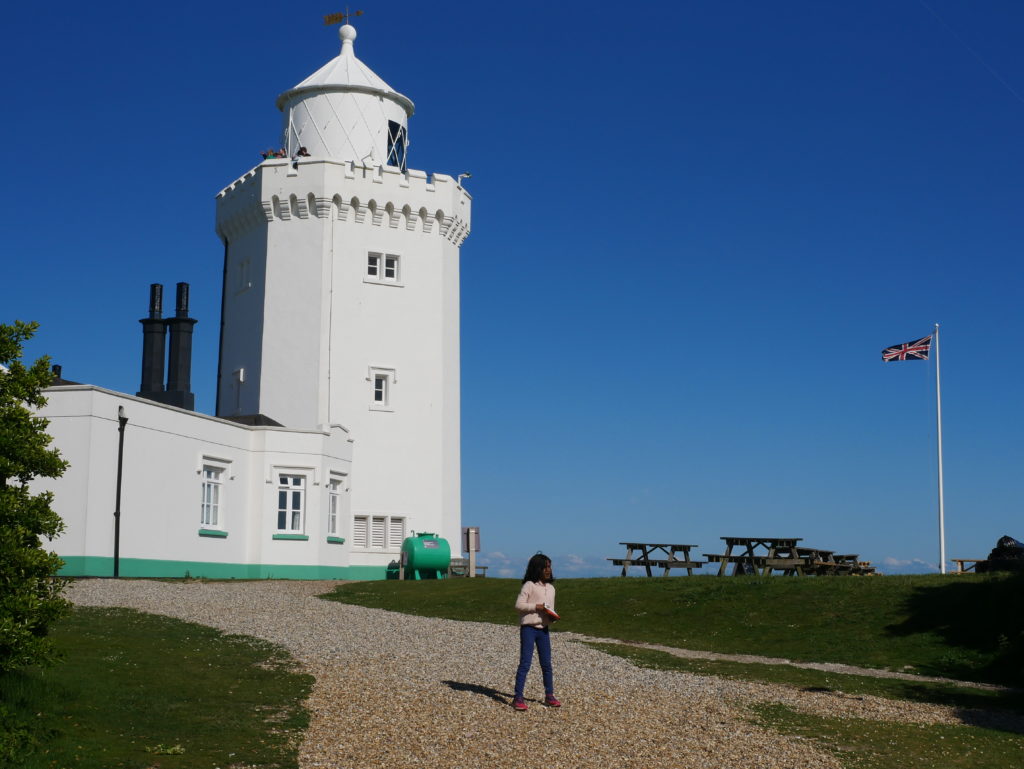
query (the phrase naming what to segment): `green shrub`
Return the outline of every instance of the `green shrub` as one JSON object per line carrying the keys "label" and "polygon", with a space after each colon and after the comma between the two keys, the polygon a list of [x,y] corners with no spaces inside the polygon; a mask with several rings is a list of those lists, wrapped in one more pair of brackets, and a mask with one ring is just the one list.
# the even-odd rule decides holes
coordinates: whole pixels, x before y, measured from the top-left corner
{"label": "green shrub", "polygon": [[50,540],[63,530],[63,522],[51,508],[52,493],[31,493],[29,483],[35,477],[59,477],[67,466],[57,450],[48,447],[51,439],[46,433],[47,420],[34,415],[34,411],[47,403],[41,392],[53,379],[45,356],[28,368],[21,363],[23,343],[33,335],[39,324],[15,321],[14,325],[0,324],[0,673],[53,660],[54,648],[47,636],[51,624],[68,611],[69,604],[62,596],[64,582],[55,576],[62,563],[57,555],[43,549],[42,536]]}

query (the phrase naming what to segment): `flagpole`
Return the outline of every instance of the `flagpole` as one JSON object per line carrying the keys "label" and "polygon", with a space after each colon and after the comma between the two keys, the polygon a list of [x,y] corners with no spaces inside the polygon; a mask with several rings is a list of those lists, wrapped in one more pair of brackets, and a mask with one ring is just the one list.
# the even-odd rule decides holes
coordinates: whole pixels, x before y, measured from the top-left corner
{"label": "flagpole", "polygon": [[943,457],[942,442],[941,396],[940,375],[939,325],[937,322],[934,330],[935,350],[936,400],[937,416],[937,445],[938,467],[938,507],[940,552],[940,573],[946,574],[946,555],[944,521]]}

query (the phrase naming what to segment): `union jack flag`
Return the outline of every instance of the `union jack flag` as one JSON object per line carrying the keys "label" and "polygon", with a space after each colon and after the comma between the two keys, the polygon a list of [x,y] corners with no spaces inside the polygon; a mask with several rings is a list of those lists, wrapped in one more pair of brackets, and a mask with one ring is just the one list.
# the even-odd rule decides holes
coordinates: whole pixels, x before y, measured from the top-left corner
{"label": "union jack flag", "polygon": [[930,347],[932,339],[931,335],[914,341],[896,345],[885,348],[882,352],[882,357],[884,362],[912,360],[927,360],[929,356]]}

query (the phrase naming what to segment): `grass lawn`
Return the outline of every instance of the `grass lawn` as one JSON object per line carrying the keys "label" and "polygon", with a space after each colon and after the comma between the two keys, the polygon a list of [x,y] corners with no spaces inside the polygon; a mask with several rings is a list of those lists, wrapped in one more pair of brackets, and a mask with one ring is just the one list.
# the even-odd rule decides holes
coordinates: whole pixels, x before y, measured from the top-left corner
{"label": "grass lawn", "polygon": [[949,726],[908,724],[822,717],[799,712],[778,703],[752,707],[753,722],[780,732],[814,741],[835,754],[846,769],[1008,769],[1021,766],[1024,749],[1024,736],[973,726]]}
{"label": "grass lawn", "polygon": [[871,695],[891,699],[938,704],[967,709],[1005,710],[1024,714],[1024,691],[981,689],[950,684],[864,676],[797,668],[791,666],[714,660],[680,658],[665,652],[621,644],[594,643],[589,645],[607,653],[622,657],[641,667],[665,670],[673,670],[745,681],[775,683],[819,691],[834,691],[852,695]]}
{"label": "grass lawn", "polygon": [[[804,661],[835,662],[1024,687],[1024,574],[1008,575],[946,575],[790,578],[778,577],[695,577],[572,579],[558,581],[559,629],[609,638],[728,653],[758,654]],[[339,601],[421,615],[510,624],[515,623],[514,601],[520,581],[491,579],[357,583],[339,586],[331,598]]]}
{"label": "grass lawn", "polygon": [[0,714],[5,710],[0,730],[17,731],[23,743],[9,756],[0,755],[0,765],[44,769],[75,769],[233,767],[297,768],[296,749],[309,718],[302,704],[311,687],[313,677],[297,672],[293,660],[277,646],[247,637],[229,636],[207,627],[128,610],[77,607],[52,632],[66,659],[53,667],[0,675]]}

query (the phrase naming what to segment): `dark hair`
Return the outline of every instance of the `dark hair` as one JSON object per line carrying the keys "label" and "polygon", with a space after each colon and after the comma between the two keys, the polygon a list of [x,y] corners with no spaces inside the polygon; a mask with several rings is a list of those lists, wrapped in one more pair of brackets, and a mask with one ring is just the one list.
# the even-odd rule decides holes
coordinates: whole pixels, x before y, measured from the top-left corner
{"label": "dark hair", "polygon": [[[531,557],[528,563],[522,582],[538,582],[542,580],[544,567],[551,565],[551,559],[542,553],[539,552]],[[547,582],[554,582],[553,577]]]}

